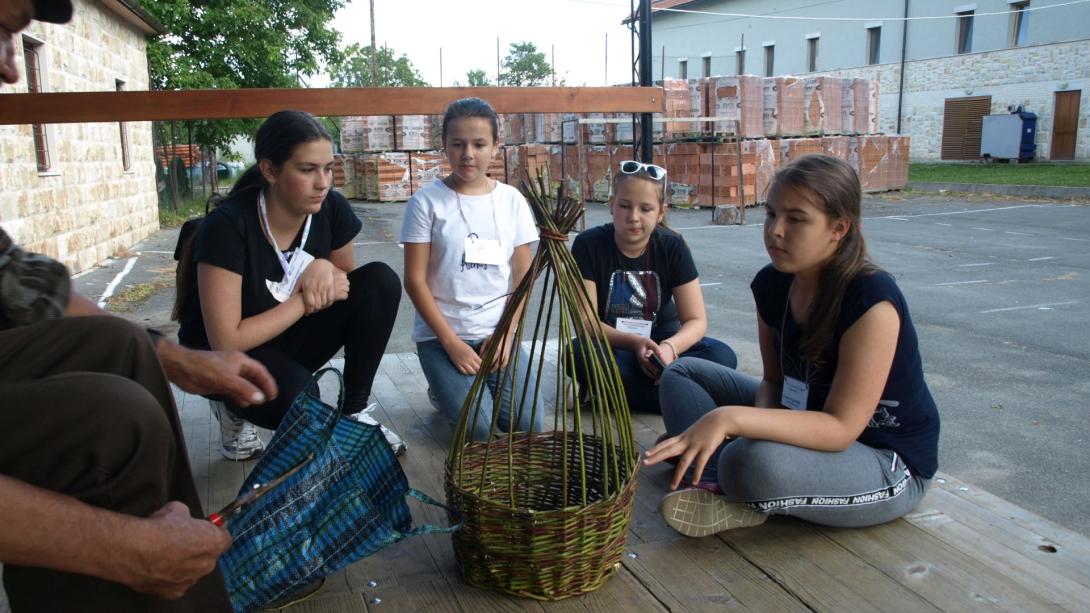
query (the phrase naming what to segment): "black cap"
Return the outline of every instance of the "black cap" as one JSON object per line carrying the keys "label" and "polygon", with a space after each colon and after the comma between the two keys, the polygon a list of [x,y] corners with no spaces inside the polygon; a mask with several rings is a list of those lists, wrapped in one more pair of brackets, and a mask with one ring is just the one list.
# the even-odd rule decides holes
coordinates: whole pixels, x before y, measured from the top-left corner
{"label": "black cap", "polygon": [[54,23],[65,23],[70,20],[73,12],[72,4],[70,0],[34,0],[35,13],[33,18],[39,21]]}

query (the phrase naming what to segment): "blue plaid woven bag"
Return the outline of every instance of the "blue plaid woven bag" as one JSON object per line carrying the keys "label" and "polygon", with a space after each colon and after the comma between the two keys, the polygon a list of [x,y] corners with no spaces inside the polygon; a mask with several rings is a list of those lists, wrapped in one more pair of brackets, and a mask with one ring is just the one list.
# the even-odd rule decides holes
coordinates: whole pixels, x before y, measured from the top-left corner
{"label": "blue plaid woven bag", "polygon": [[460,528],[460,522],[445,528],[428,525],[413,527],[406,495],[447,510],[452,519],[457,514],[428,496],[410,488],[399,463],[379,427],[342,417],[340,410],[344,395],[344,383],[340,372],[329,367],[316,373],[311,388],[316,390],[319,377],[333,371],[341,384],[337,408],[326,404],[307,389],[296,398],[257,465],[240,489],[240,495],[252,490],[255,485],[267,483],[305,462],[300,469],[259,499],[237,512],[226,524],[234,540],[230,548],[218,561],[235,611],[251,611],[290,594],[315,581],[406,537],[433,532],[452,532]]}

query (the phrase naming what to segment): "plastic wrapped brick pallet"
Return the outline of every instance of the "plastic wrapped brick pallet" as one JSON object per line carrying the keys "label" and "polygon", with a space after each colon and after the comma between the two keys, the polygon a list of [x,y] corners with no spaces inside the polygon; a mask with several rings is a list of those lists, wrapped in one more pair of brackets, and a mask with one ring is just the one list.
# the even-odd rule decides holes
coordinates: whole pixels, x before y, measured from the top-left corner
{"label": "plastic wrapped brick pallet", "polygon": [[[737,122],[738,135],[743,138],[758,138],[764,136],[763,113],[763,85],[761,77],[750,75],[727,77],[712,77],[707,80],[707,100],[709,116],[714,116]],[[734,129],[730,123],[720,121],[715,129],[720,132],[728,132]]]}

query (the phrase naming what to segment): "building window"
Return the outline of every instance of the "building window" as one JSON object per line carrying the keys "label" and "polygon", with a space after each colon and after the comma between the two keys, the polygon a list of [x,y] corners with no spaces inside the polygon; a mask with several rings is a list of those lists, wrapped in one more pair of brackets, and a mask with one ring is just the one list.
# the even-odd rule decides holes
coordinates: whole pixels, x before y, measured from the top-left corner
{"label": "building window", "polygon": [[711,56],[704,56],[702,59],[702,76],[706,78],[711,76]]}
{"label": "building window", "polygon": [[1010,15],[1011,33],[1011,46],[1020,46],[1026,44],[1028,40],[1029,14],[1026,10],[1030,5],[1029,1],[1010,4],[1011,11]]}
{"label": "building window", "polygon": [[974,11],[966,11],[956,13],[958,17],[957,22],[957,29],[956,52],[959,54],[971,53],[972,49],[973,23]]}
{"label": "building window", "polygon": [[[119,122],[120,139],[123,169],[127,171],[131,170],[130,144],[129,143],[127,122]],[[118,92],[124,91],[125,82],[121,80],[115,80],[116,88]]]}
{"label": "building window", "polygon": [[808,72],[816,72],[818,63],[818,43],[820,39],[819,37],[812,37],[807,39],[807,68]]}
{"label": "building window", "polygon": [[741,75],[745,74],[745,53],[746,53],[744,49],[740,49],[735,52],[736,54],[736,74]]}
{"label": "building window", "polygon": [[765,57],[765,76],[769,77],[774,76],[774,53],[775,45],[768,45],[764,47]]}
{"label": "building window", "polygon": [[880,27],[867,28],[867,64],[874,65],[880,63],[881,28]]}
{"label": "building window", "polygon": [[[42,93],[44,90],[41,69],[41,60],[40,53],[42,45],[30,39],[23,37],[24,49],[25,70],[27,78],[28,93]],[[49,171],[51,167],[50,153],[46,130],[44,124],[33,124],[32,128],[38,171],[43,172]]]}
{"label": "building window", "polygon": [[679,60],[679,79],[687,79],[687,59]]}

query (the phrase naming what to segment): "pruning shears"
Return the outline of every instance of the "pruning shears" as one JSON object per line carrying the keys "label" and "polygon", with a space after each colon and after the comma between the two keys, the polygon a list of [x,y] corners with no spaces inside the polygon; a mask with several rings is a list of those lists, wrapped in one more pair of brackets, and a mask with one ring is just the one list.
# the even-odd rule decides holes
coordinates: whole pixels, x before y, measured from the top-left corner
{"label": "pruning shears", "polygon": [[298,464],[290,469],[280,476],[263,484],[255,484],[252,489],[234,500],[217,512],[211,513],[206,519],[215,525],[221,527],[225,525],[228,518],[272,491],[275,487],[283,482],[315,458],[312,452]]}

